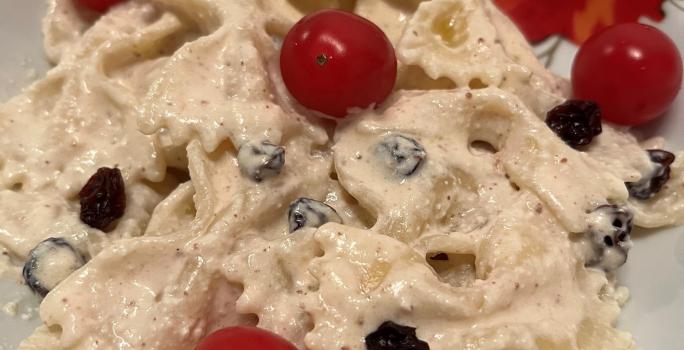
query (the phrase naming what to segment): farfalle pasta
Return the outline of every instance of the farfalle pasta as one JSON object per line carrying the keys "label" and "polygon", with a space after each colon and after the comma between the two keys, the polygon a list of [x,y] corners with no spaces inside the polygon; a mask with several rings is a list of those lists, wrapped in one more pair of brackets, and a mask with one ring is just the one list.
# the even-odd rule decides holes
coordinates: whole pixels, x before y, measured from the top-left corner
{"label": "farfalle pasta", "polygon": [[[19,265],[46,239],[60,237],[44,250],[67,244],[84,262],[46,294],[39,311],[44,324],[22,343],[19,349],[191,349],[210,331],[233,325],[257,325],[281,335],[303,350],[366,349],[367,337],[388,321],[413,328],[430,349],[633,349],[632,336],[613,327],[628,292],[614,280],[613,271],[628,259],[630,225],[657,227],[679,223],[684,215],[681,157],[671,165],[671,179],[653,199],[633,199],[627,185],[654,176],[660,169],[645,150],[662,147],[661,139],[640,143],[626,131],[604,124],[602,133],[584,150],[572,149],[544,123],[548,112],[568,99],[567,82],[544,69],[514,25],[488,0],[365,0],[349,1],[255,0],[162,0],[125,2],[97,19],[84,18],[69,0],[52,0],[44,24],[46,53],[56,66],[45,77],[1,107],[0,246],[13,260],[4,262],[19,273]],[[313,115],[289,97],[278,69],[279,45],[288,29],[304,14],[330,6],[356,12],[382,27],[395,47],[399,63],[397,87],[386,102],[336,124]],[[78,191],[100,167],[120,168],[126,186],[127,210],[113,227],[101,231],[79,221]]]}

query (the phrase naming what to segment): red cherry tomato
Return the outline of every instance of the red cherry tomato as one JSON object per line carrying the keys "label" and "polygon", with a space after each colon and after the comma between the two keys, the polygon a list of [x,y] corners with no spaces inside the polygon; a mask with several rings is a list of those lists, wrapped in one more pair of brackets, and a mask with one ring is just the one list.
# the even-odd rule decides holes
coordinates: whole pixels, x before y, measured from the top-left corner
{"label": "red cherry tomato", "polygon": [[82,6],[97,12],[103,13],[107,11],[112,6],[125,1],[126,0],[77,0]]}
{"label": "red cherry tomato", "polygon": [[635,23],[626,23],[610,27],[592,37],[582,45],[576,57],[572,70],[572,83],[575,97],[579,99],[592,100],[598,103],[606,120],[623,125],[639,125],[654,119],[663,114],[672,103],[682,86],[682,59],[673,41],[659,30],[647,25]]}
{"label": "red cherry tomato", "polygon": [[253,327],[231,327],[216,331],[205,337],[194,350],[298,350],[295,346],[279,336],[262,329]]}
{"label": "red cherry tomato", "polygon": [[334,117],[344,118],[351,107],[366,108],[373,104],[378,104],[384,101],[392,91],[397,76],[397,63],[394,50],[391,43],[381,29],[371,22],[354,14],[337,10],[325,10],[306,16],[295,24],[285,37],[281,51],[280,64],[283,79],[290,93],[304,106]]}

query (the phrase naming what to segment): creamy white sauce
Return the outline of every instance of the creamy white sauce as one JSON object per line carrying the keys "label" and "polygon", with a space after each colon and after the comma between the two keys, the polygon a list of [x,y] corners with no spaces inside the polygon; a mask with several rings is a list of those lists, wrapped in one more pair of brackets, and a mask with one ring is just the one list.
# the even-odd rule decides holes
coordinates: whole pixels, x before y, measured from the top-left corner
{"label": "creamy white sauce", "polygon": [[[647,201],[630,200],[624,182],[638,181],[651,164],[642,146],[626,132],[607,125],[585,153],[570,149],[543,124],[545,113],[566,98],[567,83],[553,76],[538,62],[520,33],[488,0],[357,0],[268,0],[163,0],[126,2],[97,19],[78,14],[71,0],[52,0],[44,24],[46,54],[56,65],[46,76],[0,108],[0,246],[22,259],[42,240],[56,235],[70,239],[93,259],[55,286],[41,304],[40,315],[45,324],[19,346],[24,349],[191,349],[210,331],[232,325],[256,325],[276,332],[305,350],[365,349],[364,337],[387,320],[413,327],[431,349],[628,349],[634,346],[631,336],[612,327],[628,294],[605,272],[619,265],[629,245],[603,250],[602,268],[584,267],[598,240],[586,234],[591,226],[609,230],[613,221],[594,210],[605,204],[620,204],[634,213],[634,224],[651,228],[678,223],[684,218],[684,162],[679,156],[672,167],[672,179],[659,194]],[[351,9],[380,25],[395,45],[399,62],[398,88],[384,104],[333,126],[297,104],[286,91],[278,70],[278,41],[305,12],[332,6]],[[128,209],[113,231],[106,234],[80,223],[76,193],[100,166],[119,166],[126,182]],[[290,235],[289,204],[299,198],[310,198],[327,218]],[[389,135],[406,135],[419,143],[422,152],[409,151],[408,163],[378,155],[378,145]],[[259,156],[244,146],[265,141],[286,150],[282,166],[265,167],[277,147]],[[444,252],[450,259],[434,262],[428,258]],[[67,258],[54,264],[72,266]]]}

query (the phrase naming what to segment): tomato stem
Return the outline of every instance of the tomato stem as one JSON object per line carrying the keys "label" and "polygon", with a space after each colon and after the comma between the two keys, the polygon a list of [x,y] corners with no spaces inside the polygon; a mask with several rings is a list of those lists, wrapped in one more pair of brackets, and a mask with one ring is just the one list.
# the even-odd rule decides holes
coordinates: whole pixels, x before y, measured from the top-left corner
{"label": "tomato stem", "polygon": [[323,53],[320,53],[316,58],[316,62],[319,66],[323,66],[327,63],[329,59],[327,55]]}

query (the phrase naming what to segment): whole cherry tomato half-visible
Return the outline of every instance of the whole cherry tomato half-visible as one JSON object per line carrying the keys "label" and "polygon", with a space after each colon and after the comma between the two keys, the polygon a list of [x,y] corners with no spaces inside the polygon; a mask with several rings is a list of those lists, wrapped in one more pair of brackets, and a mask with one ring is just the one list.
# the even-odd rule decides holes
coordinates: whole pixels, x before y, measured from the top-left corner
{"label": "whole cherry tomato half-visible", "polygon": [[125,1],[126,0],[77,0],[77,2],[86,8],[102,13],[106,12],[112,6]]}
{"label": "whole cherry tomato half-visible", "polygon": [[373,104],[379,104],[389,96],[395,84],[397,72],[397,63],[393,46],[381,29],[371,22],[354,14],[337,10],[324,10],[304,17],[292,27],[284,39],[280,57],[280,65],[283,79],[290,93],[304,106],[331,116],[342,118],[346,116],[350,108],[366,108]]}
{"label": "whole cherry tomato half-visible", "polygon": [[279,336],[260,328],[239,326],[226,328],[213,332],[202,340],[195,350],[298,350],[295,346]]}
{"label": "whole cherry tomato half-visible", "polygon": [[582,45],[575,59],[572,70],[572,81],[575,98],[597,102],[605,119],[612,122],[625,125],[639,125],[654,119],[663,114],[673,102],[682,85],[682,59],[673,41],[659,30],[647,25],[636,23],[626,23],[610,27],[592,37]]}

